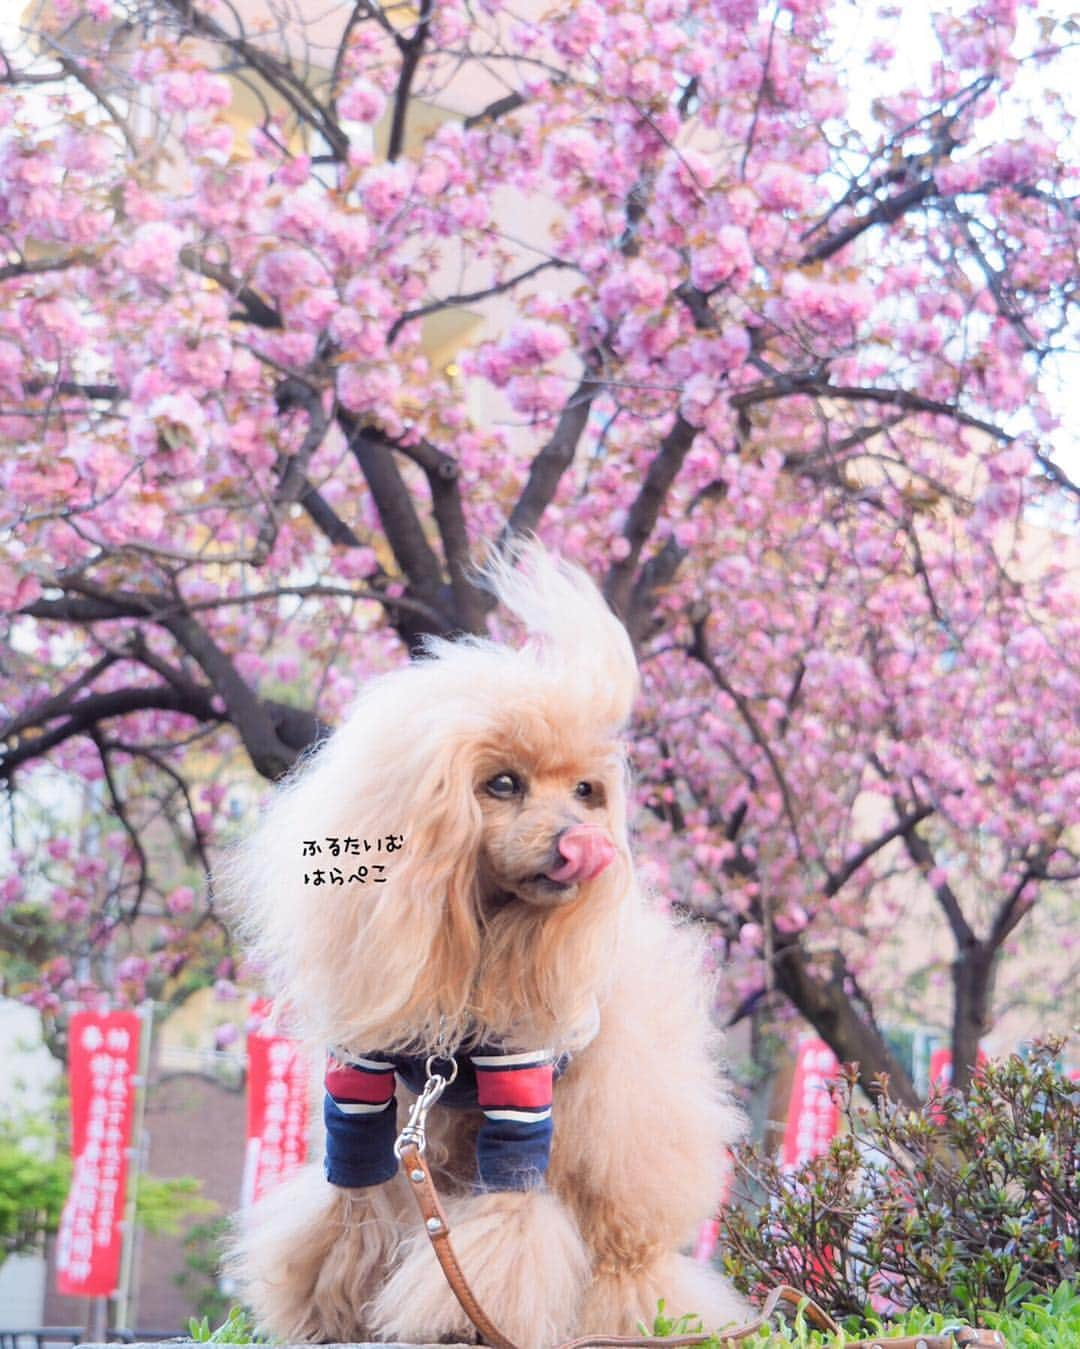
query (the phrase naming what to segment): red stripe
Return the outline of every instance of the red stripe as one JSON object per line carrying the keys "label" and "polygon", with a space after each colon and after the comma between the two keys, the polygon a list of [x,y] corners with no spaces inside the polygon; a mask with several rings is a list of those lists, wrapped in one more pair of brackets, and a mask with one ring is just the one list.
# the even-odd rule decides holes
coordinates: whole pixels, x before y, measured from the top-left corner
{"label": "red stripe", "polygon": [[394,1096],[395,1082],[393,1069],[378,1073],[333,1063],[327,1070],[325,1080],[326,1088],[335,1099],[350,1102],[370,1104],[386,1104]]}
{"label": "red stripe", "polygon": [[552,1066],[548,1064],[532,1068],[513,1070],[493,1070],[477,1068],[478,1101],[481,1108],[514,1108],[549,1107],[552,1100]]}

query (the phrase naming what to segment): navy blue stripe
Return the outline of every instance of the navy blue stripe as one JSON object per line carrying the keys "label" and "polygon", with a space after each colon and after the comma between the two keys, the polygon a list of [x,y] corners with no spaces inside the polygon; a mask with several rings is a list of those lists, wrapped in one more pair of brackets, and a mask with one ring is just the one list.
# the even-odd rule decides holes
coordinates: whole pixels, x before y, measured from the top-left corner
{"label": "navy blue stripe", "polygon": [[360,1115],[349,1115],[340,1111],[328,1093],[324,1100],[324,1119],[326,1127],[326,1153],[324,1163],[325,1175],[332,1185],[348,1187],[365,1187],[385,1182],[396,1174],[397,1162],[393,1149],[396,1133],[396,1112],[392,1102],[380,1112]]}
{"label": "navy blue stripe", "polygon": [[[512,1111],[516,1113],[537,1115],[548,1113],[552,1109],[550,1101],[547,1105],[539,1106],[516,1105],[512,1103],[492,1104],[480,1107],[485,1114],[489,1114],[494,1111]],[[515,1121],[504,1121],[512,1124]]]}
{"label": "navy blue stripe", "polygon": [[473,1063],[476,1073],[497,1072],[533,1071],[553,1066],[553,1060],[548,1056],[533,1063],[498,1065],[500,1064],[484,1065]]}
{"label": "navy blue stripe", "polygon": [[493,1120],[486,1117],[476,1140],[479,1188],[500,1191],[526,1191],[543,1186],[548,1165],[552,1135],[552,1118],[533,1122]]}

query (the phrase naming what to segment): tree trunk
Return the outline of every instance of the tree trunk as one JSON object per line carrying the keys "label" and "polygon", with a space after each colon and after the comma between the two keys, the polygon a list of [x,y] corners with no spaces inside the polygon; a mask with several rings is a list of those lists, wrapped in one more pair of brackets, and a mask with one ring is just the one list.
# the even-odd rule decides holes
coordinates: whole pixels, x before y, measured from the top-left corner
{"label": "tree trunk", "polygon": [[994,966],[994,952],[986,944],[974,939],[961,946],[952,967],[954,991],[952,1046],[952,1084],[958,1091],[967,1092],[977,1060],[979,1043],[989,1024],[989,1007]]}
{"label": "tree trunk", "polygon": [[878,1094],[878,1074],[888,1075],[890,1097],[912,1108],[920,1108],[921,1102],[909,1075],[895,1058],[880,1032],[870,1019],[859,1014],[844,986],[846,968],[839,952],[832,955],[830,977],[822,979],[812,972],[808,955],[794,939],[778,943],[775,964],[777,985],[835,1053],[840,1062],[856,1062],[859,1082],[865,1092],[873,1098]]}

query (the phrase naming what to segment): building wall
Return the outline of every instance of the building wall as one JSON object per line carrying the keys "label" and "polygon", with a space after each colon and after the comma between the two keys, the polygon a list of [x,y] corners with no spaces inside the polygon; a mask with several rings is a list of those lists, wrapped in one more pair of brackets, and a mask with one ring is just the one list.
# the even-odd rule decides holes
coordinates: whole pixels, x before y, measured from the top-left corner
{"label": "building wall", "polygon": [[41,1326],[45,1292],[46,1263],[41,1255],[22,1255],[8,1257],[0,1268],[0,1330]]}

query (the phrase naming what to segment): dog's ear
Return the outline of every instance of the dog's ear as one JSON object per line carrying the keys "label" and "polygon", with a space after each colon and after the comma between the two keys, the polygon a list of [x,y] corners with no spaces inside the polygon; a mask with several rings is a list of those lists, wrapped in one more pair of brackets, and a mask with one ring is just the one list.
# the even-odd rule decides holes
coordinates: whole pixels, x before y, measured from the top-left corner
{"label": "dog's ear", "polygon": [[256,831],[218,873],[218,887],[271,991],[284,999],[305,1038],[359,1050],[393,1049],[435,1035],[440,1019],[459,1017],[469,998],[479,945],[476,891],[482,820],[472,789],[471,743],[415,724],[412,730],[383,698],[393,687],[385,682],[317,752],[307,758],[275,793]]}
{"label": "dog's ear", "polygon": [[409,804],[403,849],[393,868],[380,908],[387,925],[370,934],[386,945],[402,944],[409,954],[408,977],[403,969],[399,987],[404,994],[408,982],[408,995],[399,1009],[388,1011],[383,1035],[397,1044],[418,1043],[429,1050],[438,1044],[446,1027],[460,1027],[465,1019],[479,958],[480,860],[483,821],[474,788],[474,745],[468,736],[457,738],[448,730],[419,776]]}

